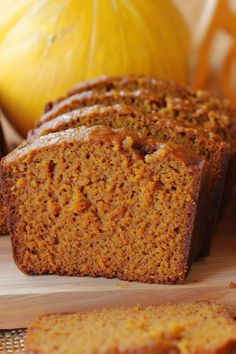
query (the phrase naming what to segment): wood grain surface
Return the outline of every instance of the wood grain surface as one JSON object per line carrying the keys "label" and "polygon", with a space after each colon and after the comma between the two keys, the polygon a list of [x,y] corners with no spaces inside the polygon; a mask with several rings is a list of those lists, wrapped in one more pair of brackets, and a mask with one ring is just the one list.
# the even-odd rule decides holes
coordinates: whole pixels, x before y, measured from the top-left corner
{"label": "wood grain surface", "polygon": [[37,314],[45,313],[75,311],[118,306],[129,306],[137,304],[145,305],[158,304],[168,302],[182,302],[205,299],[218,301],[225,304],[231,310],[233,315],[236,316],[236,232],[235,203],[231,207],[223,221],[219,225],[210,256],[195,263],[184,285],[167,285],[145,284],[134,282],[127,282],[116,279],[92,278],[86,277],[82,278],[72,277],[46,276],[25,276],[16,267],[12,259],[9,236],[0,236],[0,328],[2,329],[26,327]]}

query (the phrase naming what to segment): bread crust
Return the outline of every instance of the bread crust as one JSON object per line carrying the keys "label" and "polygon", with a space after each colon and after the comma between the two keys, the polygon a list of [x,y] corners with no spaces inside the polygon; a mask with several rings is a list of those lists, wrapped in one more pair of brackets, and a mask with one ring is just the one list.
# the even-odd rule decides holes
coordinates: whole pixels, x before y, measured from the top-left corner
{"label": "bread crust", "polygon": [[95,79],[86,81],[81,83],[77,85],[66,93],[66,95],[47,103],[45,107],[45,113],[51,110],[53,107],[66,98],[74,95],[80,93],[87,91],[101,91],[103,92],[115,90],[126,90],[147,89],[155,92],[161,94],[168,93],[168,95],[178,96],[184,98],[191,96],[194,94],[190,88],[182,86],[173,81],[169,80],[163,80],[155,78],[143,76],[128,75],[130,76],[116,77],[111,77],[105,76],[99,77]]}

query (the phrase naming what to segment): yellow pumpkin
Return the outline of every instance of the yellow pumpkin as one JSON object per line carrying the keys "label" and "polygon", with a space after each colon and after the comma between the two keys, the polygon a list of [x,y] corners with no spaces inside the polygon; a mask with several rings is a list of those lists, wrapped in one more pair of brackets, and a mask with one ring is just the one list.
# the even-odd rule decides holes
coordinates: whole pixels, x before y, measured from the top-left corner
{"label": "yellow pumpkin", "polygon": [[175,80],[182,83],[186,83],[188,79],[188,61],[189,39],[187,28],[180,14],[170,0],[18,0],[0,0],[0,104],[5,114],[19,132],[24,136],[28,129],[32,127],[34,121],[42,114],[44,105],[49,100],[61,95],[68,89],[79,82],[102,75],[108,75],[145,74]]}

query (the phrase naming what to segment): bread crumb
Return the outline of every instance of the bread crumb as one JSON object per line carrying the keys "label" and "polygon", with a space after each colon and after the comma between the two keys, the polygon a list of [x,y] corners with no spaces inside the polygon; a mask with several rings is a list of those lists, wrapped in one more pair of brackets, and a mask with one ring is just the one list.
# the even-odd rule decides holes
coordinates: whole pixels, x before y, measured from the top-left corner
{"label": "bread crumb", "polygon": [[231,281],[228,286],[230,287],[228,288],[236,288],[236,282],[233,282]]}
{"label": "bread crumb", "polygon": [[196,278],[192,280],[192,282],[197,283],[201,280],[198,279]]}
{"label": "bread crumb", "polygon": [[129,285],[128,284],[118,283],[115,285],[121,288],[129,288]]}

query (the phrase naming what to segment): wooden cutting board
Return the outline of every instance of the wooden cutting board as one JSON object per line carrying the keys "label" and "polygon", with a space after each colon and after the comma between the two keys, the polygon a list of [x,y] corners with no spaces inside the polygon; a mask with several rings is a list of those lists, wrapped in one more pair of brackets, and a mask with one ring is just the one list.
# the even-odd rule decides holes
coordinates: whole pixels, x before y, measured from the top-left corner
{"label": "wooden cutting board", "polygon": [[9,236],[0,236],[0,329],[20,328],[27,327],[30,321],[38,314],[44,313],[74,311],[116,306],[129,306],[137,304],[145,305],[158,304],[165,302],[182,302],[205,299],[217,301],[226,304],[236,318],[236,233],[235,202],[231,207],[225,218],[219,225],[212,249],[211,255],[202,260],[195,263],[184,285],[167,285],[145,284],[134,282],[127,282],[116,279],[111,280],[100,278],[95,279],[87,277],[82,278],[51,276],[25,276],[14,265],[11,255]]}

